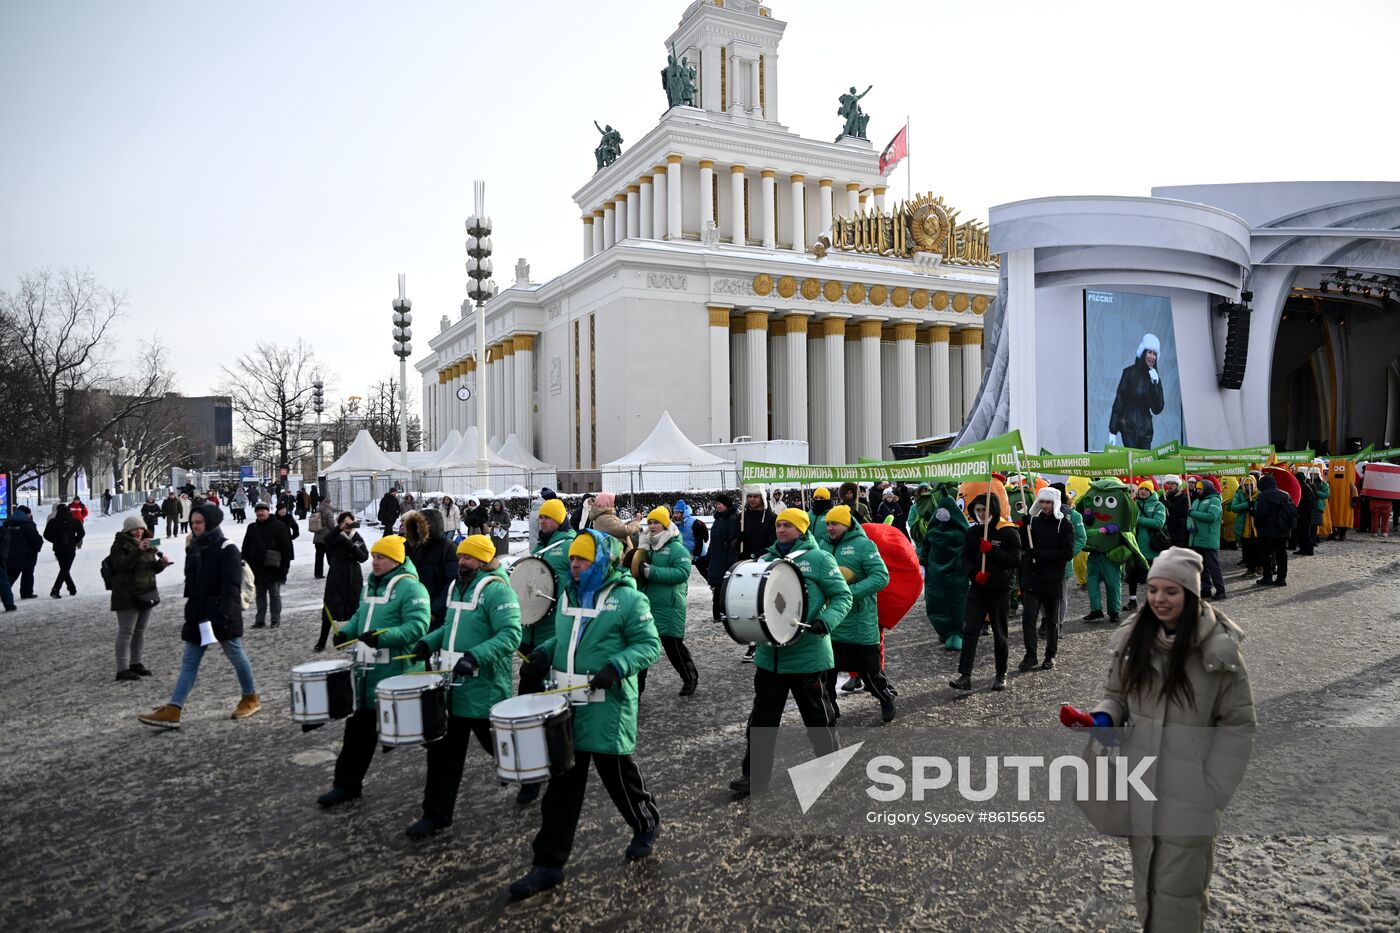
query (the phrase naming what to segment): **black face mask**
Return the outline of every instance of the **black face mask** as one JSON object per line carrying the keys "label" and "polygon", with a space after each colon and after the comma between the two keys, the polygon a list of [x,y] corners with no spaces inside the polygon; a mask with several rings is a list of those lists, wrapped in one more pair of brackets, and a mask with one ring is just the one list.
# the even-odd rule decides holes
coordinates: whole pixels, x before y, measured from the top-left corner
{"label": "black face mask", "polygon": [[458,576],[459,581],[464,584],[469,583],[476,575],[477,571],[463,569],[459,567]]}

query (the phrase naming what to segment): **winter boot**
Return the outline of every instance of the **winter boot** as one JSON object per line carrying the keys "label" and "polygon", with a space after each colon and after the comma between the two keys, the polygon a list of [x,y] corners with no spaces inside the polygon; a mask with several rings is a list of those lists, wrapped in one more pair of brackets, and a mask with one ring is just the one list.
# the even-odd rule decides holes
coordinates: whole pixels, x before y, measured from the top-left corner
{"label": "winter boot", "polygon": [[955,634],[948,637],[944,643],[944,649],[948,651],[961,651],[962,645],[962,638],[960,634]]}
{"label": "winter boot", "polygon": [[539,797],[542,784],[538,783],[532,783],[530,784],[523,784],[517,794],[515,803],[519,806],[527,806]]}
{"label": "winter boot", "polygon": [[1120,622],[1120,617],[1118,613],[1110,612],[1108,615],[1108,623],[1117,626]]}
{"label": "winter boot", "polygon": [[958,678],[949,682],[949,687],[956,690],[969,691],[973,688],[969,674],[960,674]]}
{"label": "winter boot", "polygon": [[260,710],[261,706],[258,695],[255,693],[244,695],[241,699],[233,713],[231,718],[236,719],[241,719],[246,718],[254,714]]}
{"label": "winter boot", "polygon": [[333,787],[331,790],[317,798],[317,805],[327,809],[361,798],[361,791],[337,787]]}
{"label": "winter boot", "polygon": [[562,884],[565,877],[564,870],[542,866],[533,866],[527,874],[510,885],[508,890],[511,897],[520,900],[526,899]]}
{"label": "winter boot", "polygon": [[1089,622],[1097,621],[1104,618],[1104,614],[1101,610],[1095,609],[1082,617],[1082,621]]}
{"label": "winter boot", "polygon": [[140,675],[133,670],[129,669],[117,672],[115,679],[117,681],[140,681]]}
{"label": "winter boot", "polygon": [[1007,678],[1005,674],[997,674],[991,689],[999,692],[1007,689]]}
{"label": "winter boot", "polygon": [[849,677],[841,689],[844,693],[852,693],[861,690],[863,686],[863,682],[860,676]]}
{"label": "winter boot", "polygon": [[1055,662],[1053,658],[1046,658],[1041,665],[1041,670],[1053,670],[1055,667]]}
{"label": "winter boot", "polygon": [[130,671],[142,677],[151,676],[151,672],[142,663],[134,663],[129,666]]}
{"label": "winter boot", "polygon": [[170,704],[166,704],[157,708],[150,713],[138,717],[139,721],[150,726],[167,729],[176,729],[180,728],[181,707]]}
{"label": "winter boot", "polygon": [[638,861],[652,855],[655,839],[659,831],[659,823],[649,831],[640,830],[635,833],[625,853],[626,861]]}
{"label": "winter boot", "polygon": [[423,817],[411,824],[406,829],[406,835],[412,838],[425,838],[438,832],[446,827],[439,824],[435,821],[426,817]]}

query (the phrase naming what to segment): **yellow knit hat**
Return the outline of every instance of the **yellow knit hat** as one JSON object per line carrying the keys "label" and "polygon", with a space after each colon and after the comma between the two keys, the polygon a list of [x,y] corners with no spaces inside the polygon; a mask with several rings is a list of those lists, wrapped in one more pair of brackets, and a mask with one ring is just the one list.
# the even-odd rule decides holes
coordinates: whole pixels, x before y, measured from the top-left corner
{"label": "yellow knit hat", "polygon": [[477,534],[464,538],[458,545],[456,551],[458,556],[470,556],[484,563],[489,563],[496,557],[496,548],[489,536]]}
{"label": "yellow knit hat", "polygon": [[539,518],[548,518],[562,525],[567,520],[567,511],[562,501],[558,499],[550,499],[543,503],[539,511]]}
{"label": "yellow knit hat", "polygon": [[647,515],[648,522],[655,521],[661,524],[664,528],[669,528],[671,523],[671,514],[668,508],[664,506],[659,506],[651,510]]}
{"label": "yellow knit hat", "polygon": [[596,561],[597,555],[596,543],[592,535],[585,532],[576,537],[570,547],[568,554],[569,558],[579,557],[591,562]]}
{"label": "yellow knit hat", "polygon": [[797,528],[800,533],[804,534],[807,532],[810,522],[807,512],[796,508],[788,508],[779,513],[776,520],[782,522],[786,522]]}
{"label": "yellow knit hat", "polygon": [[831,497],[830,492],[826,487],[817,487],[813,494],[813,500],[830,500]]}
{"label": "yellow knit hat", "polygon": [[378,554],[386,557],[399,564],[403,564],[405,560],[405,540],[402,536],[390,535],[379,539],[371,548],[371,554]]}
{"label": "yellow knit hat", "polygon": [[849,506],[843,505],[839,505],[830,509],[826,516],[826,521],[828,525],[834,523],[848,527],[852,527],[853,523],[852,515]]}

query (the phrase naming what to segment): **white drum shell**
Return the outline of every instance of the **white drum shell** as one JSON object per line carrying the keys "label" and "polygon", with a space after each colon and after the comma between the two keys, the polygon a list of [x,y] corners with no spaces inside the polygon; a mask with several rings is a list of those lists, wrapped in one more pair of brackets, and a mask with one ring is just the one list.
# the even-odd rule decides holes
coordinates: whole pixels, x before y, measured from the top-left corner
{"label": "white drum shell", "polygon": [[544,696],[527,694],[505,700],[492,707],[490,714],[498,778],[503,781],[518,783],[535,783],[550,779],[550,760],[546,740],[546,723],[555,717],[569,714],[569,704],[562,695]]}
{"label": "white drum shell", "polygon": [[[353,662],[348,659],[308,661],[293,668],[290,675],[292,721],[300,723],[324,723],[331,722],[328,680],[331,675],[347,671],[353,679],[355,671]],[[352,712],[358,709],[358,689],[353,689],[354,683],[352,679]]]}
{"label": "white drum shell", "polygon": [[385,679],[378,684],[376,689],[379,741],[381,745],[393,746],[426,744],[422,699],[423,692],[443,685],[441,676],[405,674]]}
{"label": "white drum shell", "polygon": [[732,639],[741,644],[767,644],[781,647],[792,643],[804,630],[806,606],[805,582],[798,567],[789,560],[771,561],[744,561],[734,565],[727,574],[724,584],[722,620]]}
{"label": "white drum shell", "polygon": [[544,559],[534,556],[525,556],[515,561],[510,570],[509,582],[520,604],[522,626],[529,627],[551,618],[555,607],[556,582],[553,570]]}

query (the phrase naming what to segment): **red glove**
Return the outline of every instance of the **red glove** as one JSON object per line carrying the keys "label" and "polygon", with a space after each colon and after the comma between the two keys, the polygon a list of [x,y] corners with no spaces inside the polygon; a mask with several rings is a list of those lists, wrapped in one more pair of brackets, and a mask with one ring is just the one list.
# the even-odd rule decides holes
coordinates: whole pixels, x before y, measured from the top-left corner
{"label": "red glove", "polygon": [[1093,727],[1095,722],[1092,716],[1087,712],[1071,705],[1066,704],[1060,708],[1059,719],[1064,726],[1072,728],[1077,727]]}
{"label": "red glove", "polygon": [[989,574],[985,571],[978,571],[975,575],[974,580],[979,585],[986,585],[989,579]]}
{"label": "red glove", "polygon": [[986,539],[979,542],[979,549],[980,553],[985,554],[991,552],[993,548],[993,543]]}

